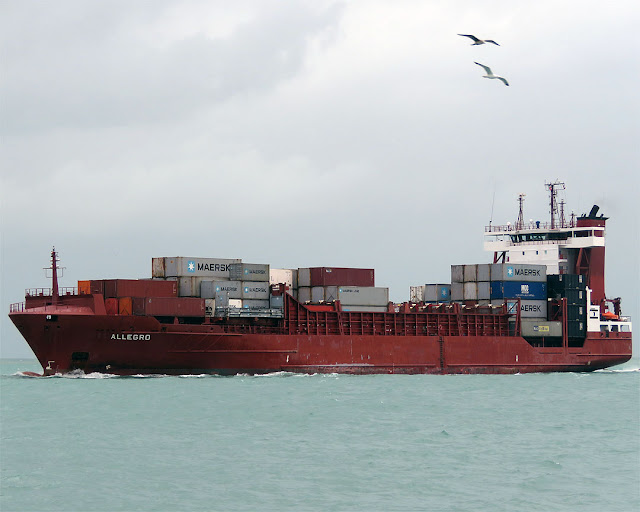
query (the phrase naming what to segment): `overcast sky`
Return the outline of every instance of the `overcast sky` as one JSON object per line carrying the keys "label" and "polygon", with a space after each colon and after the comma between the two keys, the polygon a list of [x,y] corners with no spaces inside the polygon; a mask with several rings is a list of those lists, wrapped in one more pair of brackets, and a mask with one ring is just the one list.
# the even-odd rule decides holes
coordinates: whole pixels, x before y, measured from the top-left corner
{"label": "overcast sky", "polygon": [[[60,286],[75,286],[79,279],[150,277],[152,256],[236,257],[278,268],[352,266],[376,268],[376,285],[389,287],[393,301],[408,300],[410,285],[450,281],[450,264],[490,262],[482,246],[484,225],[517,220],[517,194],[526,192],[525,219],[548,220],[547,180],[566,182],[567,213],[586,214],[595,202],[610,219],[607,228],[607,295],[622,298],[623,311],[640,321],[639,291],[640,47],[637,36],[640,15],[636,0],[607,2],[593,1],[328,1],[72,1],[44,2],[8,0],[0,4],[1,75],[1,356],[32,357],[32,352],[8,319],[9,303],[24,301],[24,288],[50,286],[42,268],[48,266],[51,245],[57,246],[65,270]],[[511,84],[485,79],[476,61],[490,66]],[[501,44],[473,46],[457,33],[471,33]]]}

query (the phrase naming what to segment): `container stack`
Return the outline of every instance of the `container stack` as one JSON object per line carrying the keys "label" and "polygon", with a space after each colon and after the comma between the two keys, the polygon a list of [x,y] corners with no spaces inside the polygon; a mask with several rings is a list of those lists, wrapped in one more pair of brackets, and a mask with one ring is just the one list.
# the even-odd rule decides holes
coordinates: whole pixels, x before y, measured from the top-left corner
{"label": "container stack", "polygon": [[584,338],[586,334],[587,303],[586,298],[586,281],[585,276],[578,274],[562,274],[548,276],[548,295],[549,299],[556,300],[566,298],[567,302],[567,323],[568,337],[577,339]]}
{"label": "container stack", "polygon": [[485,305],[490,303],[491,295],[491,264],[469,264],[465,265],[451,265],[451,301],[474,303]]}
{"label": "container stack", "polygon": [[343,306],[343,310],[358,311],[387,311],[389,293],[387,288],[381,288],[375,287],[375,269],[331,267],[312,267],[310,268],[298,268],[297,273],[297,287],[294,291],[294,296],[302,303],[310,302],[317,303],[325,303],[340,300]]}
{"label": "container stack", "polygon": [[432,304],[443,303],[447,303],[451,301],[451,292],[452,284],[443,284],[439,283],[437,284],[427,284],[420,286],[410,286],[410,301],[414,303],[420,303],[420,302]]}

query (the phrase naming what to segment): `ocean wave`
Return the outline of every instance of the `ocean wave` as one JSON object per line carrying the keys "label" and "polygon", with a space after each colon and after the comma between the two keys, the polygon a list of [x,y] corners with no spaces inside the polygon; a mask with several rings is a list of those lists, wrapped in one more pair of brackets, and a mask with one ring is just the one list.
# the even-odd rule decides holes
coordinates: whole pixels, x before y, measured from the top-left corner
{"label": "ocean wave", "polygon": [[628,368],[614,369],[608,368],[610,369],[605,369],[597,370],[593,373],[629,373],[640,372],[640,368]]}

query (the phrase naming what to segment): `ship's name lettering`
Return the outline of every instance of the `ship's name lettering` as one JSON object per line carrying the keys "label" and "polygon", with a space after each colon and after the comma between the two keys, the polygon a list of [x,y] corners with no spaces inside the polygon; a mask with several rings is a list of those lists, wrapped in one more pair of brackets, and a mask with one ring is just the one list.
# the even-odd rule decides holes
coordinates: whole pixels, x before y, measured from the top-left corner
{"label": "ship's name lettering", "polygon": [[141,340],[147,341],[151,339],[151,334],[112,334],[111,337],[112,340],[136,341]]}
{"label": "ship's name lettering", "polygon": [[215,263],[217,264],[202,263],[198,263],[197,268],[199,271],[203,271],[224,272],[229,271],[229,264],[223,264]]}

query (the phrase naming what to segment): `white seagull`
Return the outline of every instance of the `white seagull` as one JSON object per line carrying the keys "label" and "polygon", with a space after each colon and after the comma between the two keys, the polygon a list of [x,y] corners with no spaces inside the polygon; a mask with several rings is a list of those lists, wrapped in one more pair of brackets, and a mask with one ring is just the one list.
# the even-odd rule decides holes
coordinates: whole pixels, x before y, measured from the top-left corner
{"label": "white seagull", "polygon": [[485,40],[479,39],[473,35],[469,34],[457,34],[460,36],[467,37],[475,41],[471,44],[474,45],[481,45],[487,43],[491,43],[500,46],[499,44],[492,40]]}
{"label": "white seagull", "polygon": [[487,74],[482,77],[492,79],[498,79],[502,81],[506,86],[510,86],[508,82],[505,78],[500,76],[494,75],[490,67],[484,65],[477,62],[473,62],[476,64],[480,66],[484,69],[486,73]]}

